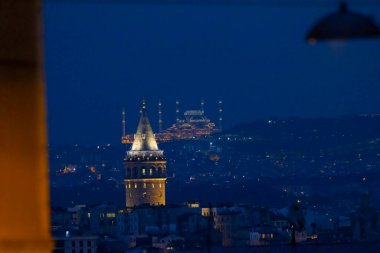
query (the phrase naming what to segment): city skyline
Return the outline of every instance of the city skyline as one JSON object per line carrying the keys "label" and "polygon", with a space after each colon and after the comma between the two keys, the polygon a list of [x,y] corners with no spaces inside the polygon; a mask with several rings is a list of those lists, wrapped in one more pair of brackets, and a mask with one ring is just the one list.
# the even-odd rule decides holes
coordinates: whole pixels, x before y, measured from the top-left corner
{"label": "city skyline", "polygon": [[[94,1],[5,1],[1,9],[0,33],[4,34],[1,44],[2,118],[2,191],[0,251],[109,253],[114,252],[279,252],[342,252],[380,252],[380,115],[379,92],[380,40],[356,40],[314,43],[320,36],[313,33],[308,39],[313,45],[306,44],[303,30],[333,8],[328,0],[288,0],[280,1],[232,0]],[[352,1],[353,5],[340,2],[340,12],[326,18],[359,27],[349,29],[349,35],[330,34],[336,39],[360,34],[380,36],[380,27],[371,22],[370,13],[380,10],[377,2]],[[153,128],[147,114],[156,115]],[[322,21],[323,33],[332,27]]]}
{"label": "city skyline", "polygon": [[[259,121],[207,139],[197,139],[160,143],[159,149],[145,111],[146,105],[144,100],[141,110],[141,116],[134,141],[127,153],[122,145],[101,145],[89,147],[77,145],[50,148],[50,165],[52,218],[54,235],[67,231],[77,230],[97,236],[95,244],[108,248],[108,241],[101,236],[115,236],[113,242],[123,249],[150,247],[161,249],[169,247],[184,249],[196,247],[201,253],[212,247],[224,247],[235,246],[231,251],[261,249],[272,253],[280,246],[284,251],[293,249],[292,245],[298,244],[298,248],[305,246],[305,252],[313,252],[314,247],[321,252],[335,252],[330,246],[335,246],[338,253],[347,247],[365,248],[369,252],[376,252],[380,235],[379,188],[380,141],[378,126],[380,115],[371,115],[326,119],[299,119]],[[55,236],[55,240],[90,240],[86,238],[74,235],[69,237]],[[82,246],[78,243],[64,246],[69,248]],[[136,238],[146,238],[142,242]]]}

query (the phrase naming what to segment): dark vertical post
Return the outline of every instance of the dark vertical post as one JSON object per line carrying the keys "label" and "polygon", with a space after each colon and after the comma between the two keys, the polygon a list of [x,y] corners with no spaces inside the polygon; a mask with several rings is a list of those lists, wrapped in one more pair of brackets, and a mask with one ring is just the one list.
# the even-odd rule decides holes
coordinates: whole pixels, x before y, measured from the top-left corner
{"label": "dark vertical post", "polygon": [[0,130],[0,243],[0,252],[28,252],[43,253],[51,252],[52,244],[50,233],[50,215],[48,177],[47,148],[45,100],[45,94],[42,71],[41,54],[42,50],[41,39],[41,3],[37,0],[0,0],[0,7]]}

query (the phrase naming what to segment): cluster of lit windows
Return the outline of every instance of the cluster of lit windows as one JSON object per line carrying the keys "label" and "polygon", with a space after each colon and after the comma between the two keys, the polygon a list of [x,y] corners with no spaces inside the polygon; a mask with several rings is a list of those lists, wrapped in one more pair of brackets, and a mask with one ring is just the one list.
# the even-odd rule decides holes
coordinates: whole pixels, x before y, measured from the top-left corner
{"label": "cluster of lit windows", "polygon": [[[143,183],[143,188],[148,188],[148,184],[147,183]],[[127,186],[127,188],[131,189],[132,187],[131,183],[130,182]],[[136,182],[133,187],[136,189],[138,188],[138,184]],[[153,182],[151,185],[151,188],[155,188],[155,184]],[[162,188],[162,184],[161,183],[157,185],[159,186],[157,187]]]}
{"label": "cluster of lit windows", "polygon": [[114,213],[107,213],[106,216],[108,218],[115,218],[116,216],[116,214]]}
{"label": "cluster of lit windows", "polygon": [[272,239],[273,239],[273,233],[269,233],[271,234],[261,234],[261,238],[263,239],[267,238],[270,239],[268,238]]}
{"label": "cluster of lit windows", "polygon": [[165,168],[159,167],[158,168],[152,167],[149,168],[149,171],[144,167],[141,168],[141,171],[137,170],[139,169],[135,167],[133,168],[127,168],[127,175],[131,176],[135,175],[136,177],[136,173],[140,176],[148,176],[146,175],[152,176],[156,173],[160,176],[165,172]]}
{"label": "cluster of lit windows", "polygon": [[[107,217],[108,218],[115,218],[116,217],[116,213],[100,213],[99,216],[101,218]],[[90,213],[88,213],[88,217],[90,217]]]}

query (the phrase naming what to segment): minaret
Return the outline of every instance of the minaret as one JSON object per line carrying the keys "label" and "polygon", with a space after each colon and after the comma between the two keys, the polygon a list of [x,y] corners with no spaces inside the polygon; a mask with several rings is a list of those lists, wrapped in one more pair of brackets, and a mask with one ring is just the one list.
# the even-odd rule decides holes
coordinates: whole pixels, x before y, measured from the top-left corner
{"label": "minaret", "polygon": [[204,113],[204,100],[205,99],[201,98],[201,111],[203,115]]}
{"label": "minaret", "polygon": [[162,117],[162,112],[161,108],[162,104],[160,99],[158,102],[158,118],[159,128],[159,132],[163,131],[162,130],[162,122],[163,124]]}
{"label": "minaret", "polygon": [[223,100],[219,99],[218,103],[219,121],[219,130],[222,131],[223,121],[222,112],[223,114],[222,101]]}
{"label": "minaret", "polygon": [[180,113],[179,106],[179,100],[176,100],[176,122],[180,121],[179,120],[179,111]]}
{"label": "minaret", "polygon": [[125,110],[123,107],[122,114],[122,137],[126,135],[126,121],[125,114]]}
{"label": "minaret", "polygon": [[166,160],[163,151],[159,149],[146,112],[146,104],[143,100],[140,119],[131,149],[128,151],[124,160],[124,164],[126,172],[125,182],[126,192],[126,207],[129,208],[145,204],[152,205],[165,205],[165,194],[166,172]]}

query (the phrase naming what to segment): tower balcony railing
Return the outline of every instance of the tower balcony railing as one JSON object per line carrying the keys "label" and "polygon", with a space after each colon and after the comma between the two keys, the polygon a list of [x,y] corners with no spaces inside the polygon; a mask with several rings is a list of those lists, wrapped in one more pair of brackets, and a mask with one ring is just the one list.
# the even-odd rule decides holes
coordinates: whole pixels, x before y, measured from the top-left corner
{"label": "tower balcony railing", "polygon": [[144,161],[166,161],[166,158],[164,156],[160,157],[146,157],[132,156],[128,156],[123,160],[126,161],[131,161],[135,162]]}
{"label": "tower balcony railing", "polygon": [[165,157],[162,150],[158,150],[160,151],[128,151],[125,160],[128,161],[165,161]]}
{"label": "tower balcony railing", "polygon": [[153,175],[128,175],[124,178],[128,180],[133,179],[165,179],[167,178],[166,173],[164,173],[160,175],[155,174]]}

